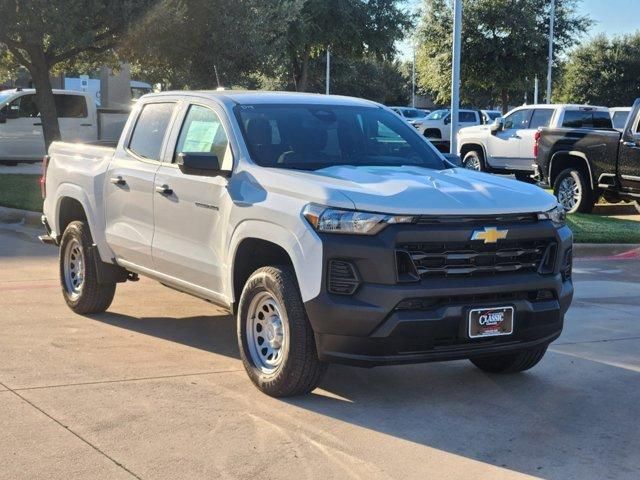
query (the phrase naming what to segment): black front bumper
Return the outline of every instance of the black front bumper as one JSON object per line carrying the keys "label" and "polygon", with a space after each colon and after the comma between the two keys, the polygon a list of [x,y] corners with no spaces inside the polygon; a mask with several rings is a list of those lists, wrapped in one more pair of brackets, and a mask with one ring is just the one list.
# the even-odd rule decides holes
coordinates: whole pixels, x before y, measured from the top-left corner
{"label": "black front bumper", "polygon": [[[316,336],[316,344],[319,356],[323,361],[368,366],[460,359],[492,354],[513,352],[550,343],[561,334],[565,314],[572,300],[573,290],[571,279],[564,276],[560,267],[566,251],[572,247],[572,235],[568,228],[555,229],[548,221],[533,225],[509,226],[509,238],[553,238],[558,245],[554,271],[548,274],[529,273],[502,273],[493,275],[428,277],[414,283],[398,283],[395,255],[396,245],[408,239],[469,238],[473,227],[450,227],[390,226],[374,237],[322,235],[324,263],[334,259],[348,260],[357,268],[361,283],[354,295],[336,295],[327,292],[327,272],[325,268],[322,294],[304,304]],[[513,306],[515,311],[514,331],[512,335],[471,340],[467,334],[468,311],[474,307]],[[547,292],[546,297],[538,297],[539,292]]]}

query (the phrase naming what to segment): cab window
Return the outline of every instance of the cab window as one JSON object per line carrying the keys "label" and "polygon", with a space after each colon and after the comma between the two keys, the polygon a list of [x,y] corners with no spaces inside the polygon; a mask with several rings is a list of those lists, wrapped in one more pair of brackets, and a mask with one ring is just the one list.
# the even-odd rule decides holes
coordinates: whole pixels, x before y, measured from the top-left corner
{"label": "cab window", "polygon": [[522,109],[524,110],[519,110],[505,117],[504,129],[527,129],[529,125],[529,119],[531,115],[531,109]]}
{"label": "cab window", "polygon": [[173,161],[176,162],[178,153],[211,153],[215,155],[222,166],[228,169],[232,168],[232,161],[231,152],[227,135],[217,114],[212,110],[206,107],[198,105],[191,105],[183,123],[174,155]]}
{"label": "cab window", "polygon": [[159,160],[162,145],[173,111],[174,103],[151,103],[143,106],[142,110],[136,122],[128,147],[133,153],[145,159],[155,160]]}
{"label": "cab window", "polygon": [[535,109],[531,118],[529,126],[529,129],[537,129],[541,127],[549,127],[554,111],[553,109],[549,108],[544,108],[542,109]]}

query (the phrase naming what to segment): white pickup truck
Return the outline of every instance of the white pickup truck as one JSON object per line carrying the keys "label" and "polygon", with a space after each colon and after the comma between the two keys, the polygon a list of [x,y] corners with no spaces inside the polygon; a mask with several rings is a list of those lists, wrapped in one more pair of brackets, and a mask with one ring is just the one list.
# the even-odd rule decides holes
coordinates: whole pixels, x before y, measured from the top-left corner
{"label": "white pickup truck", "polygon": [[[13,89],[0,91],[0,164],[13,165],[19,162],[40,162],[46,152],[40,112],[35,100],[35,89]],[[63,140],[71,142],[117,141],[129,112],[98,110],[89,93],[68,90],[53,90],[54,99],[58,116],[60,131]]]}
{"label": "white pickup truck", "polygon": [[366,366],[469,358],[477,367],[492,372],[517,372],[533,367],[543,356],[549,343],[559,336],[573,295],[571,276],[572,235],[554,197],[534,186],[455,167],[412,127],[386,107],[372,102],[344,97],[306,94],[250,92],[170,92],[145,96],[136,104],[116,148],[57,142],[52,145],[43,178],[45,242],[60,245],[60,277],[63,296],[70,308],[81,315],[105,311],[113,299],[117,284],[141,275],[227,308],[237,316],[239,351],[249,377],[264,393],[275,396],[302,394],[316,388],[329,362]]}
{"label": "white pickup truck", "polygon": [[612,122],[607,108],[584,105],[552,104],[537,104],[521,106],[510,111],[504,117],[496,118],[492,124],[463,128],[458,132],[458,153],[467,169],[497,173],[512,173],[520,180],[530,182],[533,172],[536,153],[534,149],[536,132],[542,127],[568,127],[573,128],[612,129]]}

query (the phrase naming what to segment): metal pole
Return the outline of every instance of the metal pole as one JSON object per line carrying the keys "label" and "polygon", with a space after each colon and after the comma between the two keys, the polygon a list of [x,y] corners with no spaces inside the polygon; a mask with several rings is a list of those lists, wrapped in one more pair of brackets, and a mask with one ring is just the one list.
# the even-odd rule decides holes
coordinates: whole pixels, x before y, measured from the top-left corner
{"label": "metal pole", "polygon": [[454,18],[453,41],[452,64],[451,108],[451,116],[450,149],[450,153],[457,153],[458,112],[459,108],[460,72],[461,41],[462,19],[462,0],[454,0]]}
{"label": "metal pole", "polygon": [[416,80],[416,51],[415,44],[414,42],[413,49],[413,53],[412,74],[412,107],[415,108],[415,102],[416,98],[415,94]]}
{"label": "metal pole", "polygon": [[327,47],[326,56],[326,95],[329,95],[330,91],[330,51],[329,47]]}
{"label": "metal pole", "polygon": [[539,80],[537,75],[536,74],[534,81],[534,104],[538,104],[539,84]]}
{"label": "metal pole", "polygon": [[554,31],[555,15],[555,0],[551,0],[550,17],[549,40],[548,66],[547,75],[547,82],[546,103],[549,104],[551,103],[552,88],[552,74],[553,52]]}

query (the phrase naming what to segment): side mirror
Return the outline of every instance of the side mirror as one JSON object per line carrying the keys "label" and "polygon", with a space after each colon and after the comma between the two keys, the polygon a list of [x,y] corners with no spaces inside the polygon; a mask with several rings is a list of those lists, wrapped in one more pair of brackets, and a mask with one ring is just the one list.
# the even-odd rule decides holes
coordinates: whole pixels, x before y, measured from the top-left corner
{"label": "side mirror", "polygon": [[460,156],[456,154],[450,153],[442,153],[446,160],[458,167],[462,167],[462,160]]}
{"label": "side mirror", "polygon": [[444,124],[447,125],[451,123],[451,117],[450,115],[446,117],[445,117],[443,121]]}
{"label": "side mirror", "polygon": [[502,117],[497,117],[490,126],[490,131],[494,134],[504,129],[504,118]]}
{"label": "side mirror", "polygon": [[229,177],[231,172],[226,170],[222,170],[218,157],[212,153],[194,153],[184,152],[178,154],[177,160],[177,164],[179,168],[184,174],[202,176],[207,176],[211,177],[220,176]]}

